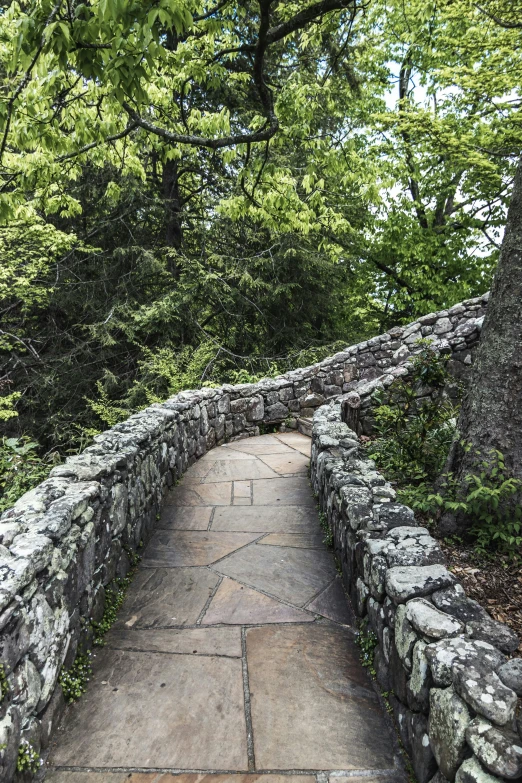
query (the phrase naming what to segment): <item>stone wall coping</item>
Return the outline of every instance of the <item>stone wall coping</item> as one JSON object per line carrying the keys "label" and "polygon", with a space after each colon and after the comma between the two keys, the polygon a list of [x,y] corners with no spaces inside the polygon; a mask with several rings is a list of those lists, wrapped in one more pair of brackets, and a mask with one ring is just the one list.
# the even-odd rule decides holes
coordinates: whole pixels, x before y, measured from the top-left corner
{"label": "stone wall coping", "polygon": [[342,568],[343,580],[358,616],[377,639],[374,661],[377,679],[383,690],[393,692],[390,701],[403,744],[411,758],[418,783],[457,781],[461,783],[490,783],[522,777],[522,726],[517,709],[522,691],[522,661],[506,657],[518,649],[520,640],[508,626],[494,620],[480,604],[469,599],[446,563],[437,541],[417,522],[411,508],[396,502],[396,492],[360,446],[353,448],[358,436],[341,419],[341,405],[332,401],[319,408],[313,418],[311,473],[312,486],[333,534],[335,552]]}

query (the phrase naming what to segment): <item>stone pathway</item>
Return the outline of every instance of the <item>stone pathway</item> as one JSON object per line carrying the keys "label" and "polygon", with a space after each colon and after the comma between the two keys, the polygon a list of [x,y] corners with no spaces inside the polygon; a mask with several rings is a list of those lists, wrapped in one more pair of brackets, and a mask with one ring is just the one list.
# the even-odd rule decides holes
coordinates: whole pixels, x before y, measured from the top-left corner
{"label": "stone pathway", "polygon": [[310,439],[294,433],[265,436],[234,442],[212,450],[189,469],[170,495],[117,620],[95,660],[94,674],[86,694],[67,711],[63,725],[56,735],[45,783],[174,783],[197,783],[208,776],[208,783],[252,783],[266,774],[266,783],[326,783],[328,776],[338,783],[402,780],[388,726],[370,682],[359,663],[352,618],[331,553],[323,546],[316,508],[307,477]]}

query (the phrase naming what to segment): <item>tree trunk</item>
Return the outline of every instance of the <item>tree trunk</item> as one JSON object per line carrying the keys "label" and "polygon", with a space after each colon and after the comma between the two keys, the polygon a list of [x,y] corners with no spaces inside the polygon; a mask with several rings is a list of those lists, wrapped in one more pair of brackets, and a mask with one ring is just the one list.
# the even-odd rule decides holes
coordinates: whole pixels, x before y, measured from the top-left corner
{"label": "tree trunk", "polygon": [[[178,162],[175,160],[169,160],[164,163],[162,175],[163,195],[165,207],[165,241],[167,246],[179,250],[181,249],[183,238],[181,219],[181,207],[178,170]],[[174,275],[176,270],[172,270]]]}
{"label": "tree trunk", "polygon": [[[476,472],[477,457],[487,459],[492,449],[500,450],[505,457],[506,467],[512,476],[522,480],[522,157],[517,168],[500,256],[467,391],[463,402],[458,425],[458,437],[472,446],[467,453],[456,439],[454,443],[445,470],[452,471],[463,487],[464,475]],[[441,518],[440,532],[445,534],[464,531],[472,520],[446,514]]]}

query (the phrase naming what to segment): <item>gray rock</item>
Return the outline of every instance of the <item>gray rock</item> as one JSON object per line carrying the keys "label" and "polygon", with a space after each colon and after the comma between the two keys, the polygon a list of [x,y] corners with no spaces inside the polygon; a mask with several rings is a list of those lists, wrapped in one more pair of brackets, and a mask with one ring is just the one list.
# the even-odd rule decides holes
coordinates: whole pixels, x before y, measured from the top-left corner
{"label": "gray rock", "polygon": [[385,592],[384,584],[387,568],[386,558],[379,556],[371,558],[371,562],[368,585],[373,598],[380,602],[384,598]]}
{"label": "gray rock", "polygon": [[423,714],[411,714],[408,727],[410,736],[411,755],[412,763],[416,779],[418,783],[428,783],[437,769],[437,764],[430,744],[428,732],[427,719]]}
{"label": "gray rock", "polygon": [[395,617],[395,645],[399,656],[406,669],[411,670],[412,666],[412,653],[414,645],[418,641],[418,637],[408,620],[407,615],[407,609],[404,605],[400,605],[397,610]]}
{"label": "gray rock", "polygon": [[457,620],[449,616],[435,607],[427,599],[417,598],[409,601],[406,605],[406,614],[409,621],[414,628],[420,633],[432,638],[437,639],[456,636],[464,631],[464,626]]}
{"label": "gray rock", "polygon": [[406,703],[407,701],[407,672],[398,654],[395,644],[391,643],[389,653],[389,672],[392,689],[393,691],[401,702]]}
{"label": "gray rock", "polygon": [[457,772],[455,779],[455,783],[502,783],[499,779],[485,771],[478,760],[474,757],[463,762],[463,763]]}
{"label": "gray rock", "polygon": [[300,399],[300,404],[301,408],[315,408],[320,406],[324,404],[325,400],[324,396],[316,393],[312,393],[305,396],[304,398]]}
{"label": "gray rock", "polygon": [[357,612],[359,617],[363,617],[366,613],[366,602],[369,595],[369,591],[367,587],[362,580],[358,577],[356,584],[357,608]]}
{"label": "gray rock", "polygon": [[0,780],[5,781],[10,781],[15,773],[17,763],[21,732],[21,723],[19,711],[16,706],[10,705],[0,720]]}
{"label": "gray rock", "polygon": [[415,521],[413,511],[408,507],[402,504],[385,503],[374,508],[374,515],[377,522],[389,530],[397,527],[410,526],[415,526]]}
{"label": "gray rock", "polygon": [[273,404],[267,408],[267,417],[268,421],[273,421],[284,420],[288,415],[289,411],[287,407],[280,402]]}
{"label": "gray rock", "polygon": [[407,690],[407,697],[409,708],[417,712],[423,712],[427,713],[429,709],[429,697],[430,689],[433,685],[433,680],[430,668],[425,654],[425,650],[427,646],[424,641],[420,640],[414,646],[412,653],[412,666],[411,675],[408,681]]}
{"label": "gray rock", "polygon": [[492,646],[484,642],[473,640],[469,640],[463,637],[457,637],[444,639],[428,645],[425,651],[433,676],[434,681],[437,686],[447,686],[452,684],[453,678],[453,664],[461,664],[465,666],[479,666],[494,671],[505,662],[505,656]]}
{"label": "gray rock", "polygon": [[441,772],[450,781],[454,780],[457,771],[465,756],[466,750],[466,731],[471,719],[470,712],[467,705],[455,692],[452,687],[444,690],[432,689],[430,695],[430,711],[428,728],[431,748]]}
{"label": "gray rock", "polygon": [[[420,566],[436,564],[444,565],[445,561],[444,556],[438,544],[426,531],[426,535],[422,535],[418,534],[402,538],[390,545],[386,554],[389,567],[397,566]],[[396,528],[403,531],[406,528]],[[417,530],[424,530],[424,527]]]}
{"label": "gray rock", "polygon": [[393,567],[388,570],[385,581],[386,591],[389,597],[397,604],[403,603],[411,598],[428,595],[437,590],[450,585],[455,581],[455,577],[441,565],[427,565],[429,566]]}
{"label": "gray rock", "polygon": [[485,618],[489,617],[485,609],[477,602],[467,597],[464,590],[460,584],[454,584],[454,585],[434,593],[431,597],[435,606],[450,615],[465,623],[476,620],[480,621]]}
{"label": "gray rock", "polygon": [[445,778],[443,774],[438,770],[430,781],[430,783],[448,783],[447,778]]}
{"label": "gray rock", "polygon": [[517,693],[517,695],[522,696],[522,659],[516,658],[506,662],[498,669],[497,674],[504,685]]}
{"label": "gray rock", "polygon": [[474,620],[467,623],[466,629],[471,638],[477,639],[488,642],[502,651],[507,653],[514,652],[518,648],[520,641],[516,633],[503,623],[497,622],[488,616],[478,621]]}
{"label": "gray rock", "polygon": [[393,353],[392,358],[392,364],[397,365],[405,361],[410,355],[410,351],[406,345],[402,345]]}
{"label": "gray rock", "polygon": [[516,779],[522,777],[522,748],[520,744],[520,738],[513,732],[500,730],[483,718],[477,716],[469,725],[466,731],[466,740],[481,763],[485,766],[487,770],[500,777],[511,779]]}
{"label": "gray rock", "polygon": [[455,664],[453,674],[454,688],[475,711],[497,725],[504,726],[514,720],[517,697],[515,692],[505,686],[494,672],[481,670],[474,667]]}
{"label": "gray rock", "polygon": [[342,487],[339,493],[341,497],[343,506],[346,512],[349,524],[352,530],[356,530],[372,521],[372,498],[371,491],[367,488],[352,486],[348,485]]}
{"label": "gray rock", "polygon": [[436,335],[445,334],[452,330],[452,326],[451,321],[447,318],[440,318],[435,324],[433,330]]}

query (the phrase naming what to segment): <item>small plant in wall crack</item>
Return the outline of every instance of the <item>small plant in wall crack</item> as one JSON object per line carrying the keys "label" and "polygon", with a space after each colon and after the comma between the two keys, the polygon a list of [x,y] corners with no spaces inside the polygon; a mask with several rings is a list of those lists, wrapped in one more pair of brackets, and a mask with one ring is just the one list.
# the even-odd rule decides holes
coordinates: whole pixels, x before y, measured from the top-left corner
{"label": "small plant in wall crack", "polygon": [[328,548],[333,548],[333,533],[328,522],[326,515],[321,511],[319,511],[319,516],[320,526],[323,531],[325,535],[323,542]]}
{"label": "small plant in wall crack", "polygon": [[33,747],[28,741],[22,741],[18,751],[17,768],[17,772],[29,772],[36,773],[39,769],[42,763],[39,755]]}
{"label": "small plant in wall crack", "polygon": [[117,614],[122,605],[136,569],[135,566],[126,577],[116,578],[107,589],[105,593],[105,607],[102,619],[98,622],[92,624],[94,633],[93,642],[93,646],[104,646],[104,637],[116,620]]}
{"label": "small plant in wall crack", "polygon": [[71,667],[67,670],[62,670],[59,681],[62,687],[64,697],[67,702],[71,703],[79,699],[86,690],[90,678],[92,674],[92,666],[91,664],[92,654],[89,652],[82,654],[77,655]]}
{"label": "small plant in wall crack", "polygon": [[9,686],[4,664],[0,664],[0,706],[6,697],[9,690]]}
{"label": "small plant in wall crack", "polygon": [[362,664],[369,672],[372,677],[375,678],[376,674],[373,663],[374,657],[374,652],[378,642],[377,638],[374,632],[368,628],[367,620],[364,620],[359,623],[359,629],[356,638],[356,642],[360,649],[360,659]]}

